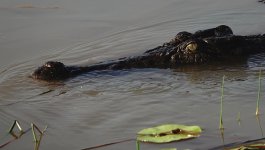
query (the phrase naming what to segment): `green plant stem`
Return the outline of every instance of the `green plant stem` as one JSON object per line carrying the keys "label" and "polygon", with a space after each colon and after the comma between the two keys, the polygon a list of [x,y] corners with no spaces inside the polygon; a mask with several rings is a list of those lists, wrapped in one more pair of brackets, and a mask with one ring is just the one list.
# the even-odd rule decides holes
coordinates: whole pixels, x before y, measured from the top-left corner
{"label": "green plant stem", "polygon": [[[24,132],[19,123],[17,120],[14,120],[14,121],[11,127],[8,132],[10,134],[15,138],[20,138],[21,136]],[[19,131],[19,134],[18,135],[13,131],[16,126]]]}
{"label": "green plant stem", "polygon": [[223,76],[221,87],[221,96],[220,111],[220,116],[219,129],[224,129],[223,124],[223,104],[224,90],[224,84],[225,76]]}
{"label": "green plant stem", "polygon": [[136,140],[136,150],[140,150],[140,144],[138,140]]}
{"label": "green plant stem", "polygon": [[257,115],[261,114],[259,112],[259,105],[261,93],[261,76],[262,72],[260,69],[259,74],[259,79],[258,92],[257,102],[256,111],[256,115]]}

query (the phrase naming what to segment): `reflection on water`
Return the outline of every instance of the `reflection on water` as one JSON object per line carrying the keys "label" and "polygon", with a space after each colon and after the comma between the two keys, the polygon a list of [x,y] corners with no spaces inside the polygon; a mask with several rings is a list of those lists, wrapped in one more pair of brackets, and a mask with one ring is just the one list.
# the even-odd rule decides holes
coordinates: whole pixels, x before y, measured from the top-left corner
{"label": "reflection on water", "polygon": [[[129,138],[134,138],[136,133],[143,128],[168,123],[199,125],[205,130],[200,138],[188,141],[163,145],[141,144],[141,148],[147,150],[159,149],[167,147],[176,147],[180,149],[204,149],[237,141],[263,137],[262,128],[265,122],[262,116],[265,110],[261,107],[261,116],[258,124],[255,117],[255,111],[258,87],[258,74],[260,69],[264,69],[264,54],[259,54],[246,59],[232,60],[226,63],[218,64],[190,66],[183,66],[173,70],[167,69],[135,69],[119,71],[107,71],[87,73],[63,82],[50,83],[33,80],[28,77],[34,69],[47,60],[59,60],[71,65],[85,65],[124,56],[135,55],[169,40],[178,32],[184,30],[192,31],[215,26],[219,24],[230,24],[237,34],[248,27],[264,23],[264,7],[260,7],[253,2],[238,0],[212,2],[208,0],[201,0],[202,3],[189,1],[165,2],[149,13],[137,19],[126,28],[118,29],[97,39],[82,43],[53,52],[41,55],[38,59],[32,59],[5,67],[0,72],[0,142],[2,142],[2,136],[14,120],[19,120],[22,127],[29,127],[32,122],[42,127],[49,126],[41,144],[41,149],[79,149]],[[220,136],[218,127],[219,119],[220,87],[223,75],[226,76],[224,92],[224,144]],[[33,149],[32,139],[31,135],[26,135],[23,139],[11,144],[6,149]],[[116,150],[135,149],[134,141],[106,147],[101,149]],[[239,112],[241,124],[239,126],[236,118]],[[109,20],[103,15],[97,14],[99,18]],[[264,106],[264,94],[259,105]],[[259,27],[245,31],[245,33],[250,33]],[[85,8],[82,13],[86,14]]]}

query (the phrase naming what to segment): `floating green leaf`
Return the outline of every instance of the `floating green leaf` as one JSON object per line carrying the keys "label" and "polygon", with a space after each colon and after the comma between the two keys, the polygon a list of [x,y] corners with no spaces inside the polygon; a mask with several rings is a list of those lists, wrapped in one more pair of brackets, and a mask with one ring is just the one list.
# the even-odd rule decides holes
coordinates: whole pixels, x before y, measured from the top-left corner
{"label": "floating green leaf", "polygon": [[166,124],[164,125],[163,125],[151,128],[144,129],[138,132],[137,140],[140,141],[144,142],[161,143],[165,143],[187,139],[198,137],[202,131],[200,127],[198,126],[188,126],[176,124]]}

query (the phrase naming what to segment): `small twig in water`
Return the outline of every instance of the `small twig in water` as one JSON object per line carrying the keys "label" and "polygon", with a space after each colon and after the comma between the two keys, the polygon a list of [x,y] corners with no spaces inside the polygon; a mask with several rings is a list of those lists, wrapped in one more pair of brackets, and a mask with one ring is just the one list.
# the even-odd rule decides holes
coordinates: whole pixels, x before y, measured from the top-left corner
{"label": "small twig in water", "polygon": [[241,123],[241,116],[240,112],[238,112],[237,121],[240,127]]}
{"label": "small twig in water", "polygon": [[87,148],[81,150],[90,150],[104,147],[112,145],[126,142],[131,141],[135,141],[135,139],[126,139],[128,140],[124,140],[110,143],[100,145]]}

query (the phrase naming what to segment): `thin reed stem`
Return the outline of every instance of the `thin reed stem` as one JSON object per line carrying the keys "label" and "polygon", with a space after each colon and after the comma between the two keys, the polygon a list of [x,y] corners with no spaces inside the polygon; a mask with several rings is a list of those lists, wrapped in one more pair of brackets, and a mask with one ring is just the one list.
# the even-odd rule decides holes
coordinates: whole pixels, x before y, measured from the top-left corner
{"label": "thin reed stem", "polygon": [[140,144],[138,140],[136,140],[136,150],[140,150]]}
{"label": "thin reed stem", "polygon": [[258,92],[257,102],[256,111],[256,112],[257,117],[260,113],[259,112],[259,105],[261,94],[261,78],[262,72],[260,69],[259,74],[259,79]]}
{"label": "thin reed stem", "polygon": [[224,91],[224,84],[225,76],[223,76],[221,87],[221,96],[220,111],[220,116],[219,129],[224,129],[223,124],[223,105]]}

